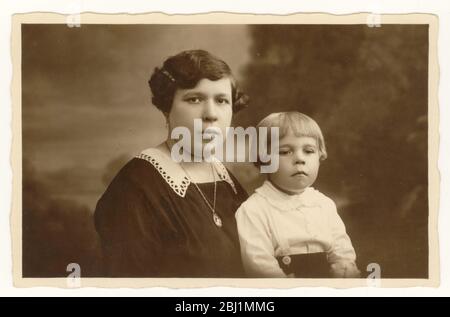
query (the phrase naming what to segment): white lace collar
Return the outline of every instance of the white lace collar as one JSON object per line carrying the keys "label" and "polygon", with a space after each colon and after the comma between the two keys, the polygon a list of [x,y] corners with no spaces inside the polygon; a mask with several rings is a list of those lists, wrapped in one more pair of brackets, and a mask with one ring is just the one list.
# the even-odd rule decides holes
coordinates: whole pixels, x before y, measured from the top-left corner
{"label": "white lace collar", "polygon": [[312,187],[308,187],[303,193],[296,195],[289,195],[277,189],[270,181],[266,180],[262,186],[256,189],[256,193],[262,196],[272,205],[278,209],[287,211],[297,209],[303,207],[309,207],[320,206],[323,195],[318,191]]}
{"label": "white lace collar", "polygon": [[[184,171],[179,164],[173,161],[170,156],[156,148],[150,148],[143,151],[135,157],[143,159],[151,163],[175,193],[182,197],[185,197],[186,192],[191,182]],[[234,182],[232,180],[226,168],[217,158],[213,163],[212,163],[221,180],[227,182],[232,188],[235,194],[237,194]]]}

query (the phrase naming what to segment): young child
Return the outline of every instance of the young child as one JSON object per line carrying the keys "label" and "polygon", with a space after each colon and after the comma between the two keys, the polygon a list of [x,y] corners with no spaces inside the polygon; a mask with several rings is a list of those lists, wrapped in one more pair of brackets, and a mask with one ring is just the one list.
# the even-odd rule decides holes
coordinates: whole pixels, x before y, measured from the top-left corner
{"label": "young child", "polygon": [[355,265],[356,255],[344,225],[336,210],[336,205],[332,200],[311,186],[317,178],[320,162],[327,157],[323,135],[317,123],[309,117],[299,112],[273,113],[262,120],[257,126],[270,128],[279,127],[279,169],[268,175],[268,179],[256,191],[252,196],[241,205],[236,214],[242,255],[244,266],[249,277],[301,277],[305,278],[350,277],[357,278],[360,273]]}

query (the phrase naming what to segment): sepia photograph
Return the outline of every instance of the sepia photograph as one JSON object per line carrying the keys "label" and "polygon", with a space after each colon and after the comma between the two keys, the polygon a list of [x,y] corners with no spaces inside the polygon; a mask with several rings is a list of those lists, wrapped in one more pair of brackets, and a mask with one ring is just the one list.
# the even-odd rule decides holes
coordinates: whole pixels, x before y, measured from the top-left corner
{"label": "sepia photograph", "polygon": [[274,287],[329,286],[335,287],[378,286],[438,286],[439,270],[437,219],[439,188],[437,165],[438,140],[437,67],[437,17],[430,15],[356,15],[300,14],[285,16],[244,15],[220,13],[176,17],[162,14],[124,15],[83,14],[76,16],[33,13],[13,17],[13,156],[14,188],[12,218],[14,273],[16,286],[58,286],[143,287],[162,286],[185,287],[218,286]]}

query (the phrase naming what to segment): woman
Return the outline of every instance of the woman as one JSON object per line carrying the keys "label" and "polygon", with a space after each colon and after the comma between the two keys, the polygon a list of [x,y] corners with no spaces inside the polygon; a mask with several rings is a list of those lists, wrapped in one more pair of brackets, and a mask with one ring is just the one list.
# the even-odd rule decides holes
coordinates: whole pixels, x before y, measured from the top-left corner
{"label": "woman", "polygon": [[247,195],[235,178],[220,162],[208,163],[202,158],[194,157],[195,153],[201,153],[208,140],[185,148],[192,160],[176,163],[171,154],[175,141],[170,138],[173,128],[186,127],[195,140],[194,119],[200,119],[202,138],[208,128],[219,129],[225,137],[225,129],[231,124],[232,114],[247,104],[246,96],[238,92],[237,85],[227,64],[206,51],[195,50],[183,52],[166,60],[161,68],[156,68],[149,82],[153,97],[152,102],[165,116],[169,130],[169,138],[154,148],[147,149],[127,163],[113,180],[97,204],[95,215],[96,228],[100,236],[104,257],[105,275],[113,277],[242,277],[243,273],[237,229],[234,214]]}

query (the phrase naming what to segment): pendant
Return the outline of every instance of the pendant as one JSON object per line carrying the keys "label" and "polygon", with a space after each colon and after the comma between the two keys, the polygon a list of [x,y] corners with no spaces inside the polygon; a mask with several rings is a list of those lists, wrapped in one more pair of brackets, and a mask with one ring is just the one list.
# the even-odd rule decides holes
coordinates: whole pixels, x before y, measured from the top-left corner
{"label": "pendant", "polygon": [[214,224],[215,222],[216,226],[221,227],[222,227],[222,221],[220,217],[215,213],[213,215]]}

